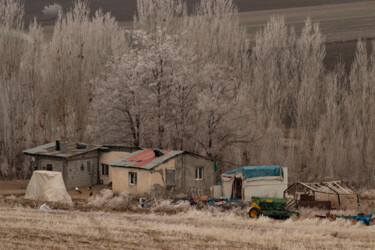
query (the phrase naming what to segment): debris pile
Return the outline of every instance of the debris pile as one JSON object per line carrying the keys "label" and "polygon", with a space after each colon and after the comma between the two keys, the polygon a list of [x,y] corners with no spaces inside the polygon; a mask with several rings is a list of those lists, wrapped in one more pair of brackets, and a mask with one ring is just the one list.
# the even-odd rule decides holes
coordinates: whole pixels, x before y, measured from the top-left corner
{"label": "debris pile", "polygon": [[335,221],[337,218],[342,219],[346,219],[352,222],[352,224],[356,224],[356,223],[360,222],[366,225],[366,226],[370,226],[371,221],[375,220],[375,218],[371,219],[372,215],[372,214],[367,215],[361,214],[360,214],[353,216],[349,215],[349,216],[331,214],[330,212],[326,212],[328,213],[324,216],[317,215],[314,217],[321,219],[328,219],[331,221]]}

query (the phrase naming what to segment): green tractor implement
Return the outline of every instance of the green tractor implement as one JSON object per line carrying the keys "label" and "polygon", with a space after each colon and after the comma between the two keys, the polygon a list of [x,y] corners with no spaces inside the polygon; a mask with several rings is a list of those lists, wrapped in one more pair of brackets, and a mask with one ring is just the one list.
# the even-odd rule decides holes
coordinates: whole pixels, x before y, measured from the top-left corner
{"label": "green tractor implement", "polygon": [[249,210],[249,217],[252,218],[257,218],[261,215],[267,216],[276,219],[285,219],[289,218],[293,215],[295,215],[299,217],[299,213],[297,212],[288,211],[286,208],[286,199],[280,198],[258,197],[253,196],[251,199],[252,201],[252,205],[250,209]]}

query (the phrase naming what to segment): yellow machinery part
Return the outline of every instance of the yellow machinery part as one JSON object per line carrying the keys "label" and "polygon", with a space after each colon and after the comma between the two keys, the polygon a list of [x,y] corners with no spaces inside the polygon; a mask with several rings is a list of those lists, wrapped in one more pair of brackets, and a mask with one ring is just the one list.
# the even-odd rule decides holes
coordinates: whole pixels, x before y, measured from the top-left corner
{"label": "yellow machinery part", "polygon": [[259,209],[260,211],[260,208],[257,204],[253,202],[252,205],[252,207],[255,207]]}
{"label": "yellow machinery part", "polygon": [[250,215],[252,218],[256,218],[258,214],[256,210],[251,210]]}

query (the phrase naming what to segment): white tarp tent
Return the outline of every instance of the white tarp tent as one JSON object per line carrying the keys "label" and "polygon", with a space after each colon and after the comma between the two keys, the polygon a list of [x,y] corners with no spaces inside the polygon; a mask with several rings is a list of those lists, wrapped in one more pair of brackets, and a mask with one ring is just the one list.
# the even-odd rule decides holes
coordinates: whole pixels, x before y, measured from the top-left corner
{"label": "white tarp tent", "polygon": [[287,169],[279,166],[256,166],[252,167],[242,167],[222,174],[221,178],[223,195],[228,198],[233,197],[238,197],[245,201],[251,200],[251,196],[275,197],[282,198],[284,190],[287,189],[288,183]]}
{"label": "white tarp tent", "polygon": [[72,203],[72,199],[67,192],[63,179],[61,172],[47,171],[34,171],[26,190],[25,199],[38,200],[57,202],[68,203]]}

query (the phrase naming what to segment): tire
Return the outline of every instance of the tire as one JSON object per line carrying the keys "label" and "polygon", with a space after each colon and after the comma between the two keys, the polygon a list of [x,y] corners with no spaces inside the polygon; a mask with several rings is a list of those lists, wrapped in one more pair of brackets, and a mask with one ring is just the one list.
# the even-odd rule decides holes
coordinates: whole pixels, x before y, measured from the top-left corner
{"label": "tire", "polygon": [[260,214],[260,210],[256,207],[251,207],[249,211],[249,217],[252,218],[259,218]]}

